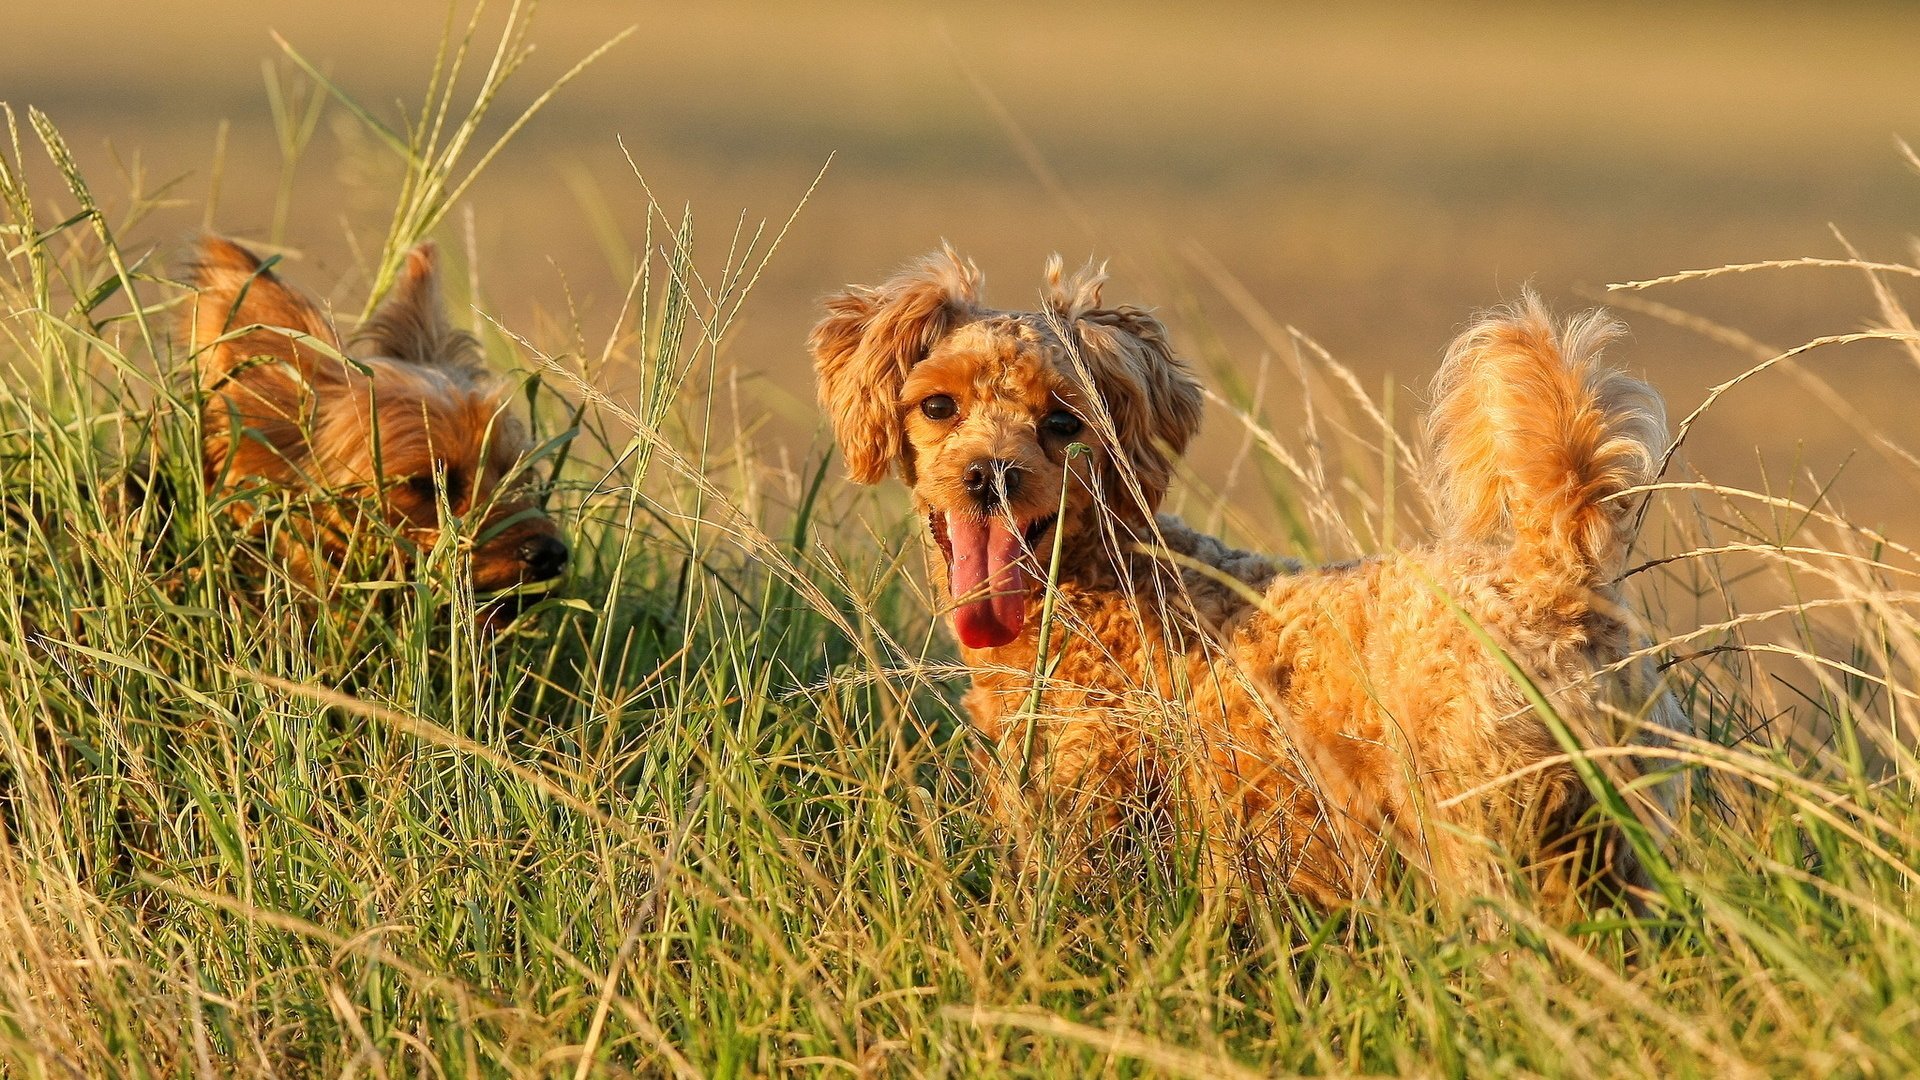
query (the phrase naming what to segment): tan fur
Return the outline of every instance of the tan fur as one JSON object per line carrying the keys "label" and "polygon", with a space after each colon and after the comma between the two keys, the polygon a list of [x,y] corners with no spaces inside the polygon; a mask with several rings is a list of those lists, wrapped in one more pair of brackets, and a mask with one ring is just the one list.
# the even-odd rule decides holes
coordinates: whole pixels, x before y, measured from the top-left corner
{"label": "tan fur", "polygon": [[835,404],[830,416],[852,475],[862,483],[877,482],[900,457],[899,432],[894,408],[896,395],[910,368],[941,337],[974,315],[981,278],[977,269],[947,246],[876,288],[857,288],[828,299],[829,316],[817,325],[810,339],[825,397]]}
{"label": "tan fur", "polygon": [[[199,243],[188,274],[198,293],[186,313],[185,329],[202,374],[205,478],[211,490],[232,491],[267,482],[308,496],[282,551],[295,570],[310,579],[377,544],[390,557],[373,560],[389,571],[410,564],[410,552],[387,544],[396,537],[423,548],[438,542],[442,501],[454,515],[482,514],[468,529],[474,587],[484,593],[551,576],[566,559],[556,526],[511,478],[528,448],[525,430],[508,411],[504,387],[479,364],[471,337],[451,327],[439,295],[436,252],[430,244],[413,249],[396,288],[355,337],[357,355],[349,357],[331,323],[310,300],[285,284],[243,247],[211,236]],[[371,505],[388,529],[370,530],[364,516]],[[327,553],[326,566],[312,566],[307,553],[317,548]],[[233,511],[244,520],[253,515],[244,501]]]}
{"label": "tan fur", "polygon": [[[1437,474],[1431,486],[1448,497],[1436,507],[1448,537],[1459,541],[1512,535],[1552,556],[1587,565],[1604,578],[1612,575],[1610,560],[1624,548],[1616,543],[1630,509],[1617,495],[1648,477],[1665,437],[1661,404],[1647,385],[1599,364],[1601,350],[1623,331],[1600,312],[1589,312],[1556,329],[1537,297],[1528,292],[1521,302],[1482,321],[1455,340],[1435,381],[1428,425]],[[1557,352],[1563,363],[1542,363],[1540,358]]]}
{"label": "tan fur", "polygon": [[[1631,887],[1639,872],[1619,836],[1581,826],[1592,799],[1566,763],[1549,727],[1472,627],[1482,628],[1584,737],[1601,740],[1611,704],[1673,720],[1678,711],[1634,668],[1631,680],[1595,678],[1632,640],[1613,579],[1629,536],[1622,491],[1647,479],[1664,431],[1659,399],[1643,384],[1599,366],[1599,350],[1615,331],[1597,314],[1556,327],[1534,298],[1486,317],[1454,343],[1434,384],[1431,495],[1446,526],[1436,543],[1356,563],[1313,568],[1230,548],[1156,512],[1175,458],[1199,426],[1200,388],[1154,318],[1138,308],[1102,308],[1097,271],[1066,279],[1052,263],[1040,312],[998,312],[980,304],[978,276],[947,251],[880,286],[835,296],[812,339],[825,404],[856,479],[872,483],[897,466],[935,540],[931,571],[946,597],[952,553],[945,526],[956,515],[997,514],[1032,544],[1027,563],[1040,577],[1058,531],[1062,555],[1047,659],[1039,658],[1043,589],[1033,588],[1020,636],[1000,647],[961,649],[974,677],[966,707],[991,750],[978,759],[993,812],[1013,827],[1053,813],[1099,833],[1138,813],[1204,839],[1204,869],[1223,888],[1288,889],[1325,905],[1377,892],[1384,854],[1397,853],[1451,898],[1503,889],[1501,850],[1532,866],[1531,881],[1563,900],[1597,879]],[[967,469],[985,460],[1022,481],[981,496]],[[1045,418],[1063,408],[1088,420],[1071,441],[1049,436]],[[928,417],[921,405],[937,395],[958,403],[952,418]]]}
{"label": "tan fur", "polygon": [[1083,384],[1099,387],[1100,408],[1090,417],[1097,428],[1108,417],[1110,445],[1124,448],[1125,467],[1109,471],[1109,505],[1135,507],[1149,516],[1164,496],[1171,477],[1172,460],[1181,455],[1199,428],[1203,400],[1199,388],[1172,352],[1161,324],[1144,310],[1133,307],[1101,308],[1105,272],[1089,267],[1063,281],[1061,262],[1057,255],[1047,264],[1045,299],[1049,312],[1074,331],[1069,335],[1067,360]]}

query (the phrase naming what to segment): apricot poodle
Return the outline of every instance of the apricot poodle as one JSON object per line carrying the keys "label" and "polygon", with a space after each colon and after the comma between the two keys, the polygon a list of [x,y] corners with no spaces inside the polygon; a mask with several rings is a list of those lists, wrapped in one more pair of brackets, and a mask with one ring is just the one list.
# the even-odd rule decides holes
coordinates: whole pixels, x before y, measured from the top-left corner
{"label": "apricot poodle", "polygon": [[900,475],[940,557],[929,562],[973,680],[965,703],[984,744],[976,759],[994,816],[1016,830],[1050,815],[1080,822],[1095,840],[1130,820],[1155,820],[1195,846],[1206,877],[1231,892],[1283,889],[1322,905],[1380,893],[1389,867],[1411,868],[1443,897],[1478,896],[1526,883],[1543,901],[1636,892],[1643,872],[1617,821],[1594,813],[1595,787],[1577,766],[1614,762],[1567,752],[1678,720],[1674,702],[1651,689],[1645,664],[1611,672],[1635,639],[1616,581],[1631,530],[1628,490],[1648,480],[1665,439],[1662,403],[1647,385],[1599,363],[1617,327],[1597,312],[1556,324],[1533,296],[1479,321],[1454,341],[1435,380],[1426,432],[1437,539],[1422,547],[1319,568],[1236,549],[1158,512],[1175,464],[1201,423],[1203,391],[1157,320],[1142,308],[1104,305],[1100,270],[1065,276],[1054,258],[1037,312],[985,307],[978,269],[947,248],[878,285],[834,294],[810,338],[823,400],[852,477],[865,484]]}

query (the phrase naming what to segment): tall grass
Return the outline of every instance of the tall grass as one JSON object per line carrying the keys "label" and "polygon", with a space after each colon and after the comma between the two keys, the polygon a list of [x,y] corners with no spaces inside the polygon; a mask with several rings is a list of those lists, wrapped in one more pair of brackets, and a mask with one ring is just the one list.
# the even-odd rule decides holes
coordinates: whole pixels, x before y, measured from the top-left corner
{"label": "tall grass", "polygon": [[[8,113],[0,166],[6,260],[0,304],[0,1048],[7,1075],[1169,1075],[1904,1075],[1920,1069],[1914,725],[1920,552],[1836,515],[1816,493],[1737,491],[1673,468],[1654,492],[1634,589],[1697,732],[1664,751],[1691,792],[1668,842],[1683,898],[1640,918],[1546,926],[1519,908],[1473,926],[1447,922],[1413,894],[1320,913],[1276,903],[1242,922],[1221,914],[1177,863],[1069,887],[1016,869],[976,811],[955,669],[918,585],[914,539],[898,503],[843,490],[827,460],[776,468],[725,423],[722,344],[781,230],[742,231],[702,248],[689,221],[653,212],[616,324],[592,337],[485,326],[498,364],[523,373],[553,474],[551,501],[579,555],[564,588],[493,637],[459,585],[457,543],[423,555],[416,582],[344,588],[319,600],[260,562],[200,481],[193,361],[168,331],[182,293],[142,232],[143,204],[98,201],[45,116]],[[1305,433],[1266,430],[1247,386],[1214,419],[1246,424],[1245,459],[1293,525],[1290,547],[1322,557],[1362,554],[1423,532],[1423,512],[1402,490],[1418,461],[1396,418],[1303,334],[1269,319],[1216,268],[1205,268],[1291,368],[1259,384],[1313,402]],[[499,90],[493,79],[463,118],[451,95],[472,29],[451,36],[417,121],[380,139],[405,165],[391,228],[365,258],[371,303],[407,243],[436,230],[469,176],[460,165]],[[1817,386],[1817,360],[1868,335],[1920,346],[1890,290],[1877,289],[1887,330],[1756,352],[1754,372],[1707,395],[1758,392],[1788,369]],[[510,12],[492,70],[511,72],[525,27]],[[46,155],[64,188],[27,191],[27,157]],[[1191,476],[1187,509],[1237,525]],[[640,372],[631,400],[596,390],[619,370]],[[1866,432],[1885,453],[1915,464],[1898,433]]]}

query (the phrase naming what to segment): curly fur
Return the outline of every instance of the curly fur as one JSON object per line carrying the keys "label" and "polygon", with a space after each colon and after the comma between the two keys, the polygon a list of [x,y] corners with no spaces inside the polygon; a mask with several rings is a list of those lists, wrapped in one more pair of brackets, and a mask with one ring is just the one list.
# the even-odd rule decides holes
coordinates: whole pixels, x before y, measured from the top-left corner
{"label": "curly fur", "polygon": [[[471,560],[474,586],[484,593],[556,575],[568,554],[556,526],[513,479],[528,448],[526,431],[508,411],[504,386],[481,366],[472,337],[451,327],[440,297],[435,248],[426,243],[412,250],[393,292],[354,337],[352,357],[322,311],[238,244],[210,236],[198,244],[186,272],[197,293],[184,318],[184,331],[201,371],[205,475],[209,490],[236,491],[265,483],[306,495],[281,548],[288,565],[308,579],[349,561],[349,553],[396,537],[426,548],[439,539],[441,505],[458,515],[479,514]],[[393,546],[379,562],[394,570],[412,562],[408,551]],[[365,528],[369,506],[385,521],[385,531]],[[254,515],[246,501],[235,501],[233,512],[245,522]],[[312,564],[314,550],[326,553],[325,565]]]}
{"label": "curly fur", "polygon": [[[872,483],[897,470],[929,528],[932,575],[951,608],[974,683],[965,704],[990,750],[978,760],[993,813],[1013,827],[1046,810],[1101,836],[1139,813],[1202,840],[1203,868],[1223,888],[1286,889],[1325,905],[1375,893],[1390,852],[1452,898],[1505,888],[1503,851],[1530,867],[1529,880],[1558,898],[1582,897],[1593,883],[1631,890],[1640,874],[1620,836],[1590,821],[1591,797],[1477,626],[1549,697],[1557,715],[1590,740],[1606,740],[1620,708],[1672,724],[1678,712],[1637,667],[1614,679],[1597,675],[1625,655],[1633,638],[1613,579],[1630,535],[1623,492],[1648,480],[1665,431],[1660,402],[1649,387],[1598,362],[1616,327],[1596,312],[1556,325],[1533,296],[1481,319],[1453,344],[1437,376],[1429,426],[1430,495],[1444,524],[1435,543],[1354,563],[1316,568],[1233,549],[1157,511],[1175,460],[1199,427],[1201,390],[1157,320],[1139,308],[1102,306],[1099,270],[1067,276],[1050,263],[1040,312],[999,312],[981,304],[979,273],[948,249],[887,282],[834,296],[812,339],[823,401],[855,479]],[[1057,536],[1062,556],[1047,658],[1039,657],[1045,560]],[[984,583],[953,593],[967,559],[987,559]]]}

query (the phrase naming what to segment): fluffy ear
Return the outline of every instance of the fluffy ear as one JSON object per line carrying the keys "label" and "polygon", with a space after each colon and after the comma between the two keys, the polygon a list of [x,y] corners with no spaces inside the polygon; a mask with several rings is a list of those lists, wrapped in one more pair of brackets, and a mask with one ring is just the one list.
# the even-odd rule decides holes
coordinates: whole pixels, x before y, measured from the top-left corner
{"label": "fluffy ear", "polygon": [[947,246],[940,252],[927,256],[878,287],[855,286],[826,300],[827,315],[813,330],[809,340],[819,378],[819,397],[829,416],[853,480],[872,484],[884,478],[901,456],[903,443],[898,406],[899,392],[912,366],[923,359],[938,340],[977,315],[982,277],[978,269]]}
{"label": "fluffy ear", "polygon": [[[1113,427],[1111,445],[1138,487],[1138,495],[1128,495],[1131,487],[1125,474],[1106,478],[1107,495],[1113,507],[1137,505],[1149,514],[1156,510],[1170,483],[1173,465],[1199,429],[1203,403],[1201,388],[1183,360],[1172,351],[1164,326],[1146,310],[1130,306],[1101,307],[1100,293],[1105,280],[1104,268],[1090,266],[1064,279],[1057,255],[1048,265],[1048,287],[1044,295],[1049,311],[1070,328],[1077,345],[1077,360]],[[1092,417],[1096,429],[1104,425],[1100,417]]]}
{"label": "fluffy ear", "polygon": [[[187,273],[198,295],[186,313],[186,334],[194,351],[209,350],[203,363],[203,385],[213,388],[228,381],[240,366],[261,357],[284,362],[310,378],[327,353],[300,336],[307,336],[338,353],[339,340],[328,321],[313,303],[284,284],[253,255],[232,241],[209,236],[198,243]],[[221,337],[250,326],[254,328],[222,342]]]}
{"label": "fluffy ear", "polygon": [[356,343],[367,346],[374,355],[421,364],[470,364],[478,347],[472,336],[453,327],[447,318],[439,284],[437,247],[427,241],[413,248],[391,293],[353,337]]}

